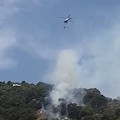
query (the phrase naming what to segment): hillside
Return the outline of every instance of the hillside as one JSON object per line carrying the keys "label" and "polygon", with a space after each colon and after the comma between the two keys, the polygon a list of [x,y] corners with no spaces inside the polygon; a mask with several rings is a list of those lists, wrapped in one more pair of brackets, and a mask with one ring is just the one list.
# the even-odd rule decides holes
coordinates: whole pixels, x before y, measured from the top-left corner
{"label": "hillside", "polygon": [[[78,104],[69,102],[62,98],[59,99],[59,105],[55,107],[52,103],[51,99],[49,98],[49,94],[51,91],[53,87],[52,85],[41,82],[37,83],[36,85],[34,84],[29,84],[24,81],[20,82],[22,83],[16,83],[20,86],[13,86],[13,84],[10,80],[6,83],[4,82],[0,82],[0,120],[26,120],[55,119],[63,119],[84,120],[120,120],[120,101],[115,99],[108,98],[102,95],[101,95],[100,91],[95,88],[87,89],[83,89],[86,93],[83,98],[82,103]],[[76,89],[75,91],[78,91],[74,97],[79,96],[80,92],[79,93],[80,89]]]}
{"label": "hillside", "polygon": [[24,81],[21,84],[21,86],[13,86],[13,83],[9,81],[10,82],[4,83],[6,82],[0,82],[0,120],[36,120],[37,118],[36,110],[41,109],[41,108],[44,101],[45,96],[46,96],[51,88],[51,85],[50,85],[40,82],[39,83],[35,85],[33,84],[29,84]]}

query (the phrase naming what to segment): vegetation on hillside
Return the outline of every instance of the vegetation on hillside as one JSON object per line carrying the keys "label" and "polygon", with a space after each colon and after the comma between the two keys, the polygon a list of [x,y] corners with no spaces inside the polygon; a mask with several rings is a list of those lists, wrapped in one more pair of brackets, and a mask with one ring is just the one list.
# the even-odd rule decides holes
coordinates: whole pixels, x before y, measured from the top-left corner
{"label": "vegetation on hillside", "polygon": [[44,103],[44,99],[47,94],[48,94],[52,87],[51,85],[40,82],[39,83],[35,85],[33,84],[29,84],[24,81],[21,82],[21,86],[20,87],[16,86],[13,87],[13,83],[9,81],[7,83],[3,82],[0,82],[0,120],[36,120],[37,118],[36,110],[37,112],[37,110],[42,108],[42,104]]}
{"label": "vegetation on hillside", "polygon": [[[20,83],[18,83],[22,86],[13,86],[13,83],[10,81],[6,82],[8,83],[2,82],[0,82],[0,120],[37,120],[39,116],[38,115],[37,111],[41,109],[44,104],[44,108],[48,108],[46,107],[49,103],[50,105],[50,101],[45,101],[48,99],[45,99],[46,97],[52,89],[52,85],[41,82],[37,83],[36,85],[34,84],[29,84],[24,81],[23,81]],[[100,91],[94,88],[95,89],[90,88],[92,89],[83,89],[85,90],[87,94],[84,96],[83,100],[83,104],[80,106],[74,103],[66,103],[64,99],[60,98],[61,102],[59,106],[55,107],[54,106],[52,107],[53,113],[59,113],[60,115],[60,119],[64,118],[68,119],[79,120],[120,120],[120,101],[115,99],[113,101],[111,98],[107,98],[100,93]],[[47,116],[46,119],[48,119]]]}

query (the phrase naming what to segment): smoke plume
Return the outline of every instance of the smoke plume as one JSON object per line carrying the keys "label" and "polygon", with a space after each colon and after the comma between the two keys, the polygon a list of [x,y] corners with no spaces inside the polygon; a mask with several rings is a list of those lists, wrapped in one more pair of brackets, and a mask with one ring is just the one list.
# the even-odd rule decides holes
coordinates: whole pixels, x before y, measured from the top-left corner
{"label": "smoke plume", "polygon": [[[79,104],[81,102],[79,100],[79,103],[78,102],[78,97],[77,99],[74,95],[76,94],[72,91],[76,88],[80,88],[80,74],[81,68],[78,62],[79,62],[79,59],[77,53],[73,50],[64,50],[62,51],[61,51],[58,57],[58,61],[57,62],[56,67],[51,76],[52,80],[54,84],[55,85],[53,90],[50,95],[51,99],[52,99],[53,105],[58,105],[59,103],[58,99],[60,98],[64,98],[67,102],[72,102]],[[85,94],[83,90],[84,89],[81,89],[79,94],[81,94],[80,98]]]}
{"label": "smoke plume", "polygon": [[[70,49],[68,50],[62,50],[58,56],[57,62],[55,68],[47,77],[49,77],[54,85],[54,86],[49,96],[46,99],[51,102],[49,102],[45,109],[43,109],[43,113],[44,113],[50,117],[51,118],[56,118],[60,119],[61,117],[60,111],[62,111],[61,104],[61,103],[65,105],[67,107],[68,104],[71,103],[76,103],[78,105],[82,105],[82,100],[84,96],[87,93],[83,90],[85,89],[80,88],[80,81],[81,77],[80,74],[81,70],[81,66],[79,64],[79,58],[76,52],[76,51]],[[58,112],[53,112],[56,111]],[[56,109],[58,110],[55,110]]]}

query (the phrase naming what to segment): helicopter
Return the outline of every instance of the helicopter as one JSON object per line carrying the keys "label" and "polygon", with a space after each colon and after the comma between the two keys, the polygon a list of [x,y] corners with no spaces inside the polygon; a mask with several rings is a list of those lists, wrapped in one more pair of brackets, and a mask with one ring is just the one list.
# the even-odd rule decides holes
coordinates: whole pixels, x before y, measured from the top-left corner
{"label": "helicopter", "polygon": [[70,19],[72,19],[70,16],[69,14],[67,18],[63,17],[59,17],[64,19],[64,23],[68,23],[68,21],[74,22]]}

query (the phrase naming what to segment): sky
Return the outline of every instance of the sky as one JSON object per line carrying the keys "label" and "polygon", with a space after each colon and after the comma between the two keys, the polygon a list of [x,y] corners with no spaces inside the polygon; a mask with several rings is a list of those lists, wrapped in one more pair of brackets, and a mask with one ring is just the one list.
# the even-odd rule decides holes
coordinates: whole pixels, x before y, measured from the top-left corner
{"label": "sky", "polygon": [[[66,73],[67,78],[69,82],[71,78],[77,79],[79,87],[88,88],[96,88],[100,90],[103,95],[114,98],[120,96],[120,53],[120,1],[118,0],[64,0],[23,0],[0,0],[0,81],[6,81],[21,82],[24,80],[29,83],[37,83],[41,81],[44,82],[53,84],[54,83],[52,79],[58,79],[59,75],[59,81],[62,79],[62,75]],[[67,17],[70,13],[73,23],[70,22],[67,24],[64,23],[64,19],[59,17]],[[64,30],[64,26],[66,27]],[[72,73],[77,72],[74,74]]]}

